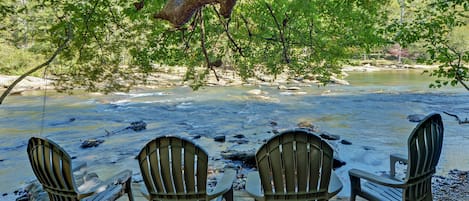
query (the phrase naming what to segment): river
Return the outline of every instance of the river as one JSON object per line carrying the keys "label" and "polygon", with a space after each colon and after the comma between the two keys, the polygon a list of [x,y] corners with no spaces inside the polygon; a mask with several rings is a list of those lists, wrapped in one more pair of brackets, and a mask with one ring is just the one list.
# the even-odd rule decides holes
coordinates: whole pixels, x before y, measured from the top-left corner
{"label": "river", "polygon": [[[298,122],[305,121],[311,122],[322,130],[352,142],[352,146],[332,142],[341,160],[346,161],[346,165],[336,170],[345,184],[342,194],[348,194],[348,180],[347,171],[351,168],[365,169],[377,173],[389,170],[389,153],[407,153],[406,146],[407,138],[416,124],[408,121],[407,116],[411,114],[427,114],[431,112],[442,113],[445,129],[444,146],[436,174],[444,174],[453,169],[469,170],[469,157],[465,151],[469,143],[469,125],[459,125],[454,118],[441,112],[445,111],[456,114],[463,118],[469,117],[469,92],[459,88],[428,89],[430,79],[413,70],[360,73],[351,73],[347,80],[352,84],[348,86],[332,85],[321,87],[301,87],[302,95],[297,95],[271,87],[244,86],[240,87],[208,87],[195,91],[185,87],[157,90],[143,90],[127,93],[116,93],[107,95],[81,94],[70,95],[48,92],[45,99],[42,92],[35,92],[25,96],[10,96],[0,107],[0,189],[0,193],[10,193],[26,182],[35,178],[29,164],[26,152],[27,139],[32,136],[40,136],[50,138],[63,147],[75,160],[87,161],[92,170],[104,178],[121,169],[130,169],[135,173],[134,178],[139,178],[139,169],[135,157],[146,142],[160,135],[177,135],[189,138],[201,136],[193,141],[207,149],[211,156],[210,165],[215,168],[223,167],[225,160],[219,160],[221,151],[231,149],[255,151],[265,139],[273,136],[272,129],[283,130],[295,127]],[[81,140],[100,137],[111,131],[123,129],[131,122],[141,120],[147,123],[147,129],[139,132],[126,131],[102,138],[106,141],[98,147],[86,149],[80,148]],[[245,144],[229,143],[235,134],[243,134],[250,141]],[[215,142],[212,138],[218,135],[224,135],[228,138],[226,143]],[[264,93],[261,97],[252,95],[246,92],[253,89],[261,89]],[[278,123],[273,127],[272,122]]]}

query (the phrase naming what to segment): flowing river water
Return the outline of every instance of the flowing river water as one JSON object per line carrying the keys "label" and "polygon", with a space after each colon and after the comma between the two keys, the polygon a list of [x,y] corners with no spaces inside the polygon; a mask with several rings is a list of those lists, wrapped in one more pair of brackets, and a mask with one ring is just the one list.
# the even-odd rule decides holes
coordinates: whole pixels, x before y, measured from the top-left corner
{"label": "flowing river water", "polygon": [[[220,152],[226,150],[245,150],[255,152],[264,140],[275,135],[271,131],[275,129],[280,131],[295,127],[301,121],[311,122],[322,131],[337,135],[353,144],[344,146],[336,141],[330,141],[334,146],[340,159],[346,162],[345,166],[337,169],[345,187],[341,194],[348,194],[348,178],[347,171],[351,168],[358,168],[380,173],[389,169],[389,154],[396,153],[407,154],[406,144],[408,136],[416,124],[409,121],[406,117],[411,114],[427,114],[433,112],[441,113],[445,128],[444,146],[436,174],[444,174],[453,169],[469,170],[469,157],[467,153],[469,142],[469,124],[458,124],[454,117],[446,115],[444,111],[456,114],[463,118],[469,117],[469,92],[459,88],[428,89],[430,79],[415,70],[409,71],[387,71],[367,73],[351,73],[347,78],[351,86],[330,85],[323,87],[301,87],[301,95],[297,95],[271,87],[244,86],[240,87],[208,87],[196,91],[183,87],[159,90],[152,90],[104,95],[84,94],[67,95],[48,92],[45,99],[42,92],[37,92],[24,96],[9,96],[0,108],[0,193],[11,192],[28,181],[35,179],[27,158],[26,149],[28,139],[32,136],[40,136],[50,138],[63,147],[76,161],[87,161],[90,168],[104,178],[121,169],[131,169],[134,173],[134,178],[139,179],[139,169],[135,157],[146,142],[160,135],[176,135],[190,138],[200,136],[193,141],[206,149],[211,157],[210,165],[214,168],[222,168],[226,161],[221,159]],[[127,127],[129,123],[142,120],[148,124],[146,130],[136,132],[128,130],[106,137],[106,131],[115,131]],[[90,138],[100,138],[106,141],[97,147],[86,149],[80,148],[81,141]],[[249,142],[240,144],[231,142],[236,134],[243,134]],[[263,92],[262,96],[250,95],[247,91],[260,88]],[[226,143],[215,142],[213,138],[219,135],[226,135]]]}

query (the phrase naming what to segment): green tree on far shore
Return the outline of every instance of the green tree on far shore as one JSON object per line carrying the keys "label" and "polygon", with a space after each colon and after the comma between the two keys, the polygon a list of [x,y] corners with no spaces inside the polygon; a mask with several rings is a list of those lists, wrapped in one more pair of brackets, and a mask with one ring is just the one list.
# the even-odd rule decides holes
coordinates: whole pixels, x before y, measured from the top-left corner
{"label": "green tree on far shore", "polygon": [[414,18],[408,22],[400,23],[394,23],[390,28],[391,31],[401,33],[397,35],[397,40],[406,45],[412,45],[417,43],[423,46],[428,56],[422,58],[422,62],[429,64],[435,64],[439,65],[437,69],[430,71],[426,71],[430,76],[437,77],[436,81],[429,86],[437,88],[448,85],[455,86],[459,84],[469,91],[469,69],[467,65],[469,64],[469,25],[469,2],[465,0],[435,0],[425,4],[421,4],[420,7],[415,9]]}

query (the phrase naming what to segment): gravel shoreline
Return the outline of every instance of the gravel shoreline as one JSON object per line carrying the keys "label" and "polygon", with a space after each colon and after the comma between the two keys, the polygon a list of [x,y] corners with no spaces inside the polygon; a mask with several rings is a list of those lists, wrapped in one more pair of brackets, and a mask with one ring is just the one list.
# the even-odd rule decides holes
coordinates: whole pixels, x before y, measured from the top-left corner
{"label": "gravel shoreline", "polygon": [[[434,175],[432,180],[433,192],[433,200],[438,201],[469,201],[469,171],[463,171],[455,169],[450,171],[447,175]],[[0,201],[9,201],[13,200],[20,201],[48,201],[47,196],[37,181],[32,181],[15,191],[7,193],[1,192]],[[245,178],[240,178],[235,182],[234,187],[239,183],[236,182],[243,182]],[[244,191],[244,188],[235,188],[236,191]],[[340,197],[339,200],[348,200],[348,197]],[[237,185],[240,186],[245,186],[243,185]]]}

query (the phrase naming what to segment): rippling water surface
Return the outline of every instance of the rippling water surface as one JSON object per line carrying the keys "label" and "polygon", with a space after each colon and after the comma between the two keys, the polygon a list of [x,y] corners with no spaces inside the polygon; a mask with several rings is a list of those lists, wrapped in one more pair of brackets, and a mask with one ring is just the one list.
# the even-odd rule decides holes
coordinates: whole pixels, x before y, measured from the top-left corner
{"label": "rippling water surface", "polygon": [[[289,92],[281,91],[274,87],[260,87],[265,93],[262,97],[250,95],[246,92],[259,87],[208,87],[195,92],[188,88],[180,88],[105,95],[80,94],[70,95],[48,93],[45,108],[43,108],[43,95],[11,96],[0,107],[0,184],[0,192],[11,192],[26,181],[34,179],[26,154],[27,139],[32,136],[40,136],[52,139],[64,148],[75,160],[86,161],[101,177],[107,177],[115,171],[126,168],[133,170],[138,178],[138,164],[134,158],[145,143],[157,136],[169,134],[187,137],[200,136],[195,142],[207,149],[212,157],[211,166],[222,167],[224,162],[220,159],[220,151],[232,149],[256,150],[264,139],[271,137],[273,129],[282,130],[295,127],[299,121],[310,121],[324,131],[338,135],[352,143],[352,145],[343,145],[331,141],[340,156],[348,164],[337,170],[345,184],[344,195],[348,187],[347,171],[351,168],[360,168],[376,172],[388,170],[388,158],[390,153],[407,153],[406,146],[407,137],[416,124],[410,122],[405,118],[410,114],[425,114],[445,111],[456,114],[463,118],[469,117],[469,92],[459,88],[428,89],[429,80],[414,71],[399,71],[395,72],[353,73],[347,78],[351,86],[301,87],[305,95],[294,95]],[[438,173],[443,174],[452,169],[469,169],[469,156],[464,152],[469,142],[469,125],[459,125],[453,117],[442,114],[445,127],[444,147],[438,168]],[[110,131],[119,130],[128,126],[130,122],[142,120],[148,124],[146,130],[140,132],[126,131],[103,138],[105,142],[98,147],[87,149],[80,149],[81,140],[89,138],[98,138]],[[244,134],[250,142],[242,145],[214,142],[213,137],[217,135],[227,135],[227,141],[232,140],[235,134]],[[272,126],[271,122],[277,122],[278,126]]]}

